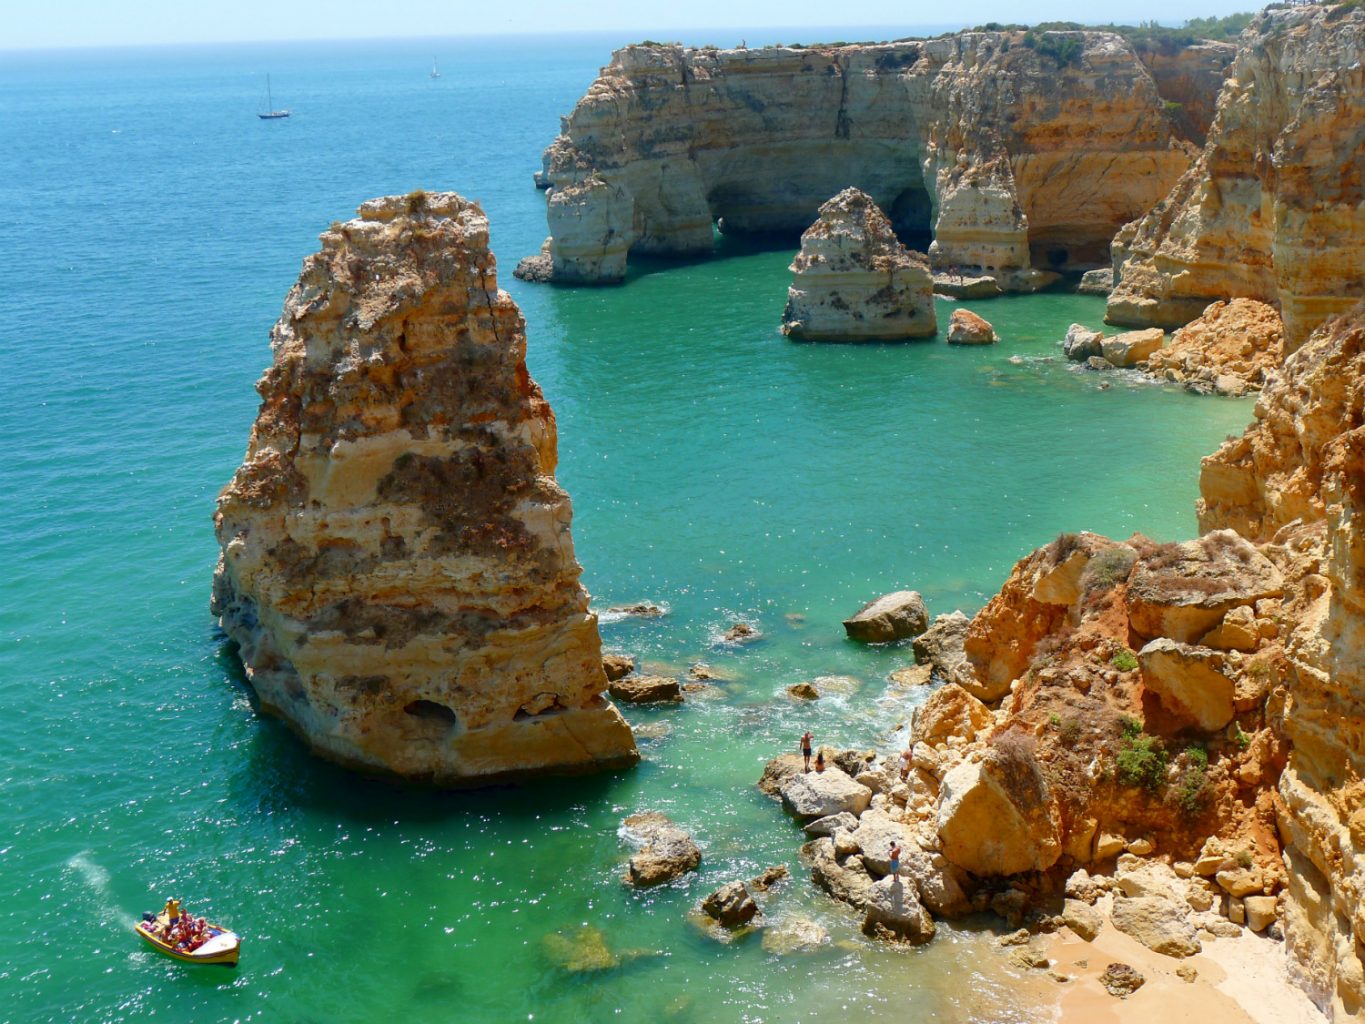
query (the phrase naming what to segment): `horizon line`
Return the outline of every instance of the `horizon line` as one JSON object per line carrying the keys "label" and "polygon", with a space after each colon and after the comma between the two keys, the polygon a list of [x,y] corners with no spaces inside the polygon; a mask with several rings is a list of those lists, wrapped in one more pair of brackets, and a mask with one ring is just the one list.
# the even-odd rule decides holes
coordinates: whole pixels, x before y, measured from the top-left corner
{"label": "horizon line", "polygon": [[[401,35],[325,36],[282,38],[215,40],[201,39],[165,41],[70,44],[39,44],[15,47],[0,47],[0,54],[146,49],[163,49],[183,47],[281,46],[318,43],[417,42],[475,39],[516,39],[621,36],[636,32],[655,34],[682,32],[690,34],[711,32],[741,35],[746,32],[816,31],[824,29],[836,29],[843,32],[861,28],[890,28],[888,22],[852,24],[805,24],[750,26],[676,26],[665,30],[653,28],[547,30],[542,32],[476,31],[467,33],[418,36]],[[955,28],[948,22],[914,24],[906,22],[907,29],[941,29],[944,33],[969,32],[972,26]],[[1078,21],[1074,23],[1087,28],[1099,28],[1122,23],[1112,21]],[[889,42],[893,40],[865,40],[865,42]],[[1181,25],[1159,26],[1178,29]]]}

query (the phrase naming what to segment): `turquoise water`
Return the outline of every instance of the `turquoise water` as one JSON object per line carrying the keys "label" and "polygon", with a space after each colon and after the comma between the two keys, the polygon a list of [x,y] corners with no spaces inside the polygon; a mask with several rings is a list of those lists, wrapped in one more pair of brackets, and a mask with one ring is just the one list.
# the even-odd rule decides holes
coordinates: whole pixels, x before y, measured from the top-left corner
{"label": "turquoise water", "polygon": [[[770,915],[812,914],[834,940],[817,954],[770,957],[757,941],[721,946],[685,920],[686,910],[715,884],[794,858],[800,835],[753,786],[763,763],[810,726],[822,742],[871,745],[908,716],[907,699],[886,693],[885,673],[911,659],[908,650],[865,650],[843,641],[839,620],[866,599],[899,586],[920,588],[935,612],[979,607],[1021,555],[1066,528],[1173,538],[1192,533],[1198,457],[1249,419],[1250,406],[1071,371],[1054,345],[1072,320],[1098,325],[1099,300],[1058,293],[978,304],[1006,340],[996,347],[793,345],[777,335],[790,252],[732,246],[716,261],[640,267],[623,288],[572,291],[522,285],[508,271],[544,237],[543,197],[529,185],[540,151],[617,39],[12,55],[0,57],[2,355],[0,513],[0,1020],[125,1021],[172,1013],[210,1021],[358,1021],[409,1013],[436,1020],[744,1021],[1029,1019],[1033,998],[970,930],[947,929],[933,946],[910,954],[866,944],[851,918],[798,879],[774,895]],[[647,760],[631,774],[476,794],[411,793],[356,779],[309,757],[278,723],[260,718],[208,613],[212,499],[240,459],[256,404],[251,386],[268,361],[267,331],[318,232],[373,194],[450,187],[485,203],[507,286],[529,319],[531,367],[559,414],[562,481],[574,498],[576,547],[598,604],[653,599],[671,609],[663,620],[604,622],[604,642],[676,671],[701,658],[732,675],[714,699],[628,717],[667,735],[641,742]],[[142,951],[127,926],[172,891],[247,935],[241,968],[186,970]],[[620,818],[658,807],[695,832],[705,851],[702,872],[678,887],[640,894],[621,887]],[[646,953],[598,975],[570,975],[545,955],[544,935],[598,927],[614,949]],[[789,683],[831,673],[855,678],[857,690],[797,709],[781,693]],[[737,618],[759,625],[766,640],[738,652],[714,647],[717,634]],[[291,120],[258,122],[264,70]],[[435,48],[445,77],[425,77]]]}

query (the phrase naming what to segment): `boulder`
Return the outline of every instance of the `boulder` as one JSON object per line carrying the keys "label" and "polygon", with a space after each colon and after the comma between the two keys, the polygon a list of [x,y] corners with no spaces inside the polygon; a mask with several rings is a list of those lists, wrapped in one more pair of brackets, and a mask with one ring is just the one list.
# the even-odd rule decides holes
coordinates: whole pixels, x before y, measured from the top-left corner
{"label": "boulder", "polygon": [[677,703],[683,700],[680,684],[676,678],[653,676],[632,676],[619,678],[609,683],[608,690],[612,697],[624,703],[659,703],[666,702]]}
{"label": "boulder", "polygon": [[733,928],[750,922],[759,912],[758,908],[743,881],[734,881],[722,886],[705,897],[700,908],[709,917],[724,927]]}
{"label": "boulder", "polygon": [[1254,868],[1233,867],[1218,870],[1216,874],[1216,882],[1226,892],[1233,897],[1238,898],[1262,892],[1264,888],[1264,882],[1260,871]]}
{"label": "boulder", "polygon": [[1126,849],[1126,841],[1122,836],[1102,832],[1096,839],[1093,858],[1097,861],[1103,861],[1117,856]]}
{"label": "boulder", "polygon": [[1228,610],[1221,622],[1202,637],[1199,642],[1203,646],[1223,651],[1239,651],[1249,653],[1257,650],[1260,640],[1260,631],[1253,609],[1246,604]]}
{"label": "boulder", "polygon": [[1107,296],[1113,290],[1113,268],[1099,268],[1084,273],[1078,286],[1078,293]]}
{"label": "boulder", "polygon": [[871,873],[877,876],[885,875],[890,871],[889,850],[894,842],[902,847],[902,862],[907,861],[909,854],[920,852],[913,828],[893,819],[885,810],[869,810],[860,817],[850,837],[862,852],[863,860]]}
{"label": "boulder", "polygon": [[1186,957],[1200,952],[1201,946],[1195,930],[1181,906],[1164,897],[1144,897],[1116,899],[1110,914],[1114,926],[1156,952],[1175,957]]}
{"label": "boulder", "polygon": [[817,885],[836,899],[860,909],[864,906],[873,882],[860,856],[855,855],[840,859],[836,855],[834,840],[827,837],[814,840],[804,845],[801,852],[810,865],[812,879]]}
{"label": "boulder", "polygon": [[947,335],[947,342],[954,344],[991,344],[1000,340],[990,323],[981,317],[965,309],[960,308],[953,311]]}
{"label": "boulder", "polygon": [[902,876],[914,884],[921,901],[935,917],[944,918],[960,917],[971,912],[971,903],[963,887],[960,872],[941,854],[917,850],[908,853],[903,852]]}
{"label": "boulder", "polygon": [[1114,887],[1128,897],[1154,897],[1178,902],[1184,898],[1185,888],[1168,865],[1160,861],[1147,861],[1131,854],[1124,854],[1118,858],[1114,878]]}
{"label": "boulder", "polygon": [[759,875],[749,880],[747,885],[750,890],[758,892],[767,892],[775,884],[790,877],[790,873],[786,865],[778,865],[767,868]]}
{"label": "boulder", "polygon": [[823,772],[798,773],[789,778],[781,787],[780,792],[784,805],[790,813],[802,818],[818,818],[845,812],[859,815],[868,808],[872,795],[871,790],[857,782],[837,767],[830,766]]}
{"label": "boulder", "polygon": [[1075,899],[1067,899],[1064,904],[1063,919],[1067,927],[1084,940],[1088,942],[1094,939],[1102,928],[1103,918],[1099,911],[1085,902]]}
{"label": "boulder", "polygon": [[623,821],[622,832],[625,839],[640,848],[629,860],[626,879],[633,887],[649,887],[670,881],[696,869],[701,861],[701,852],[690,836],[663,814],[656,812],[643,812],[629,816]]}
{"label": "boulder", "polygon": [[963,762],[946,773],[942,781],[936,824],[943,854],[954,864],[978,876],[998,876],[1049,869],[1061,856],[1059,815],[1037,766],[997,757],[975,762]]}
{"label": "boulder", "polygon": [[762,947],[765,952],[781,955],[815,950],[829,943],[829,935],[824,927],[810,918],[794,915],[782,919],[763,930]]}
{"label": "boulder", "polygon": [[933,291],[938,294],[959,299],[978,299],[995,297],[1004,293],[996,277],[985,275],[974,276],[951,272],[934,272],[933,277]]}
{"label": "boulder", "polygon": [[915,741],[936,744],[955,736],[968,740],[993,724],[994,718],[986,705],[957,684],[949,682],[933,692],[925,703],[914,712],[912,732]]}
{"label": "boulder", "polygon": [[912,689],[931,683],[933,670],[931,665],[911,665],[891,672],[888,677],[889,681],[895,686],[902,689]]}
{"label": "boulder", "polygon": [[603,669],[609,682],[614,682],[631,674],[635,669],[635,661],[633,657],[625,654],[608,653],[603,655]]}
{"label": "boulder", "polygon": [[621,618],[659,618],[666,614],[666,609],[651,603],[641,602],[637,603],[611,606],[606,609],[607,614]]}
{"label": "boulder", "polygon": [[779,797],[782,786],[795,775],[802,773],[805,759],[799,753],[781,754],[767,763],[757,785],[759,790],[772,797]]}
{"label": "boulder", "polygon": [[[1084,360],[1087,367],[1092,370],[1101,372],[1114,370],[1116,368],[1114,364],[1101,356],[1091,356]],[[1102,386],[1107,387],[1107,385]]]}
{"label": "boulder", "polygon": [[885,595],[865,605],[851,617],[843,622],[847,635],[852,639],[870,643],[883,643],[912,638],[924,632],[928,626],[928,612],[921,595],[915,591],[900,591]]}
{"label": "boulder", "polygon": [[788,686],[786,689],[787,694],[794,698],[802,700],[816,700],[820,698],[820,693],[815,686],[808,682],[801,682]]}
{"label": "boulder", "polygon": [[1227,726],[1234,716],[1235,683],[1223,673],[1223,655],[1208,648],[1162,638],[1147,643],[1138,654],[1145,689],[1155,695],[1167,711],[1205,732],[1214,732]]}
{"label": "boulder", "polygon": [[1161,328],[1150,328],[1143,330],[1126,332],[1112,337],[1104,338],[1101,342],[1101,356],[1115,367],[1122,368],[1133,368],[1146,359],[1161,348],[1165,335]]}
{"label": "boulder", "polygon": [[1073,323],[1069,328],[1062,344],[1064,354],[1069,361],[1083,362],[1093,357],[1100,357],[1103,332],[1088,329],[1080,324]]}
{"label": "boulder", "polygon": [[853,814],[846,811],[836,814],[816,819],[806,824],[803,829],[807,835],[814,837],[831,836],[837,831],[844,830],[851,832],[858,827],[859,819]]}
{"label": "boulder", "polygon": [[864,908],[863,932],[869,936],[918,945],[929,942],[937,930],[932,918],[919,901],[914,887],[895,877],[889,876],[873,884],[868,893]]}
{"label": "boulder", "polygon": [[929,627],[912,641],[912,647],[917,663],[928,666],[948,681],[964,685],[970,690],[975,684],[975,678],[967,661],[964,648],[967,632],[971,621],[960,609],[953,612],[937,616]]}
{"label": "boulder", "polygon": [[1217,530],[1191,541],[1161,547],[1139,559],[1130,575],[1126,601],[1131,629],[1144,639],[1168,638],[1184,643],[1193,643],[1219,623],[1232,608],[1253,604],[1262,599],[1283,596],[1284,580],[1278,569],[1249,542],[1231,530]]}
{"label": "boulder", "polygon": [[1127,852],[1138,857],[1146,857],[1151,855],[1155,850],[1155,845],[1150,839],[1143,837],[1131,841],[1126,845]]}
{"label": "boulder", "polygon": [[1131,966],[1120,963],[1110,963],[1100,977],[1100,982],[1111,995],[1120,998],[1125,998],[1133,992],[1139,989],[1145,982],[1145,977]]}
{"label": "boulder", "polygon": [[1274,896],[1254,895],[1247,895],[1243,901],[1247,926],[1256,932],[1261,932],[1268,928],[1278,917],[1277,900]]}

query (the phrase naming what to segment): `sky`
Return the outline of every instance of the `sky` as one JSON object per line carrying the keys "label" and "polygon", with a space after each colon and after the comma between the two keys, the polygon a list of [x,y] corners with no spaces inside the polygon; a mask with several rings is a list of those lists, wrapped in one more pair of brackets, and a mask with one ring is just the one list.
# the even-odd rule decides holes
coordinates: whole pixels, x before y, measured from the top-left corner
{"label": "sky", "polygon": [[1224,15],[1261,6],[1243,0],[1147,0],[1137,5],[1106,0],[1037,0],[1026,7],[1015,0],[957,0],[951,3],[916,3],[905,0],[844,0],[833,6],[826,0],[694,0],[656,4],[642,0],[508,0],[496,3],[455,0],[274,0],[41,0],[7,5],[0,27],[0,50],[15,49],[283,40],[439,37],[617,31],[633,36],[655,36],[676,30],[770,27],[942,26],[955,29],[984,23],[1069,20],[1087,23],[1155,21],[1178,26],[1188,17]]}

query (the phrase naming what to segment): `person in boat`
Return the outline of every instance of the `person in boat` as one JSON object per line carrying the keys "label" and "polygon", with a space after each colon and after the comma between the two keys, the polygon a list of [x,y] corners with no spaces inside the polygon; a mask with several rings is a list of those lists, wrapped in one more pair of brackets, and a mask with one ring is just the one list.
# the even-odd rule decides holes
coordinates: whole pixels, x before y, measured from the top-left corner
{"label": "person in boat", "polygon": [[809,774],[812,752],[812,744],[813,738],[811,733],[808,729],[800,738],[800,747],[804,762],[804,772]]}
{"label": "person in boat", "polygon": [[181,915],[180,906],[180,901],[176,898],[169,898],[166,903],[163,912],[169,924],[174,925],[179,919]]}

